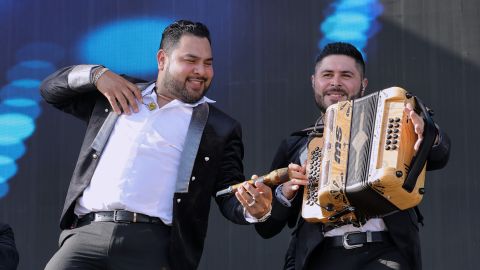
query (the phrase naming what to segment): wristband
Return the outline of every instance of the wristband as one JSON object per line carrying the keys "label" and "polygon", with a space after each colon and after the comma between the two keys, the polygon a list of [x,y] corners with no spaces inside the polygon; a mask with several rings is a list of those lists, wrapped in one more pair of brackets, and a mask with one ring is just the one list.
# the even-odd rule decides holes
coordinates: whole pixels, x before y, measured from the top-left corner
{"label": "wristband", "polygon": [[104,67],[94,75],[92,82],[92,84],[96,86],[98,80],[105,72],[109,70],[108,68]]}

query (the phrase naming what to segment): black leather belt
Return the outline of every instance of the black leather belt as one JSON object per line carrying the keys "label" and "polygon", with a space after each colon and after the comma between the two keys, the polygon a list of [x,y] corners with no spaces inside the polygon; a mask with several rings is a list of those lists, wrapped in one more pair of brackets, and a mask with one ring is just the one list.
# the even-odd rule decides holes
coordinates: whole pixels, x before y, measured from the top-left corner
{"label": "black leather belt", "polygon": [[361,247],[369,243],[377,243],[381,242],[392,243],[392,241],[388,232],[371,232],[369,231],[365,232],[361,232],[355,231],[353,232],[348,232],[341,236],[325,237],[324,242],[327,246],[334,247],[342,247],[346,249],[351,249]]}
{"label": "black leather belt", "polygon": [[92,212],[82,217],[78,220],[77,224],[80,225],[87,222],[105,222],[126,223],[145,223],[160,224],[164,224],[160,218],[150,216],[138,213],[128,211],[124,210],[117,210],[113,211],[108,211]]}

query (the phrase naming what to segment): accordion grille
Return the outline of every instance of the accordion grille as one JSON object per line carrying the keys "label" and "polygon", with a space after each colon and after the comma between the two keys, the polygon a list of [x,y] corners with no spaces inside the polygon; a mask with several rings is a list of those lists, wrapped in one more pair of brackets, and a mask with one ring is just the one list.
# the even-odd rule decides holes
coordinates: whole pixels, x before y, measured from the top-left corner
{"label": "accordion grille", "polygon": [[350,133],[350,144],[348,157],[347,178],[346,185],[354,188],[366,188],[366,183],[369,165],[372,137],[374,132],[375,116],[378,99],[378,95],[370,95],[363,98],[355,100],[353,107],[352,119]]}

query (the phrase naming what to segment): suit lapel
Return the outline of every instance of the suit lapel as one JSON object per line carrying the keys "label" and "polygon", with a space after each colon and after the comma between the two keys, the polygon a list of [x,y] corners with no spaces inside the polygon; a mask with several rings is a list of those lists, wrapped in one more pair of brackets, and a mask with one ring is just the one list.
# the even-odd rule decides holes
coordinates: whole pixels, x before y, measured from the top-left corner
{"label": "suit lapel", "polygon": [[91,148],[94,149],[99,155],[103,150],[105,145],[112,131],[116,121],[118,119],[118,115],[112,111],[109,114],[103,123],[93,142],[92,143]]}
{"label": "suit lapel", "polygon": [[189,185],[190,180],[190,176],[192,172],[194,163],[196,158],[201,138],[208,118],[209,112],[209,108],[208,103],[205,102],[193,108],[192,116],[187,133],[183,150],[181,154],[180,163],[176,184],[176,193],[187,193]]}
{"label": "suit lapel", "polygon": [[[110,112],[103,123],[93,141],[91,145],[91,148],[95,150],[97,154],[101,154],[108,140],[117,120],[119,115],[118,115],[110,108]],[[150,85],[155,82],[149,82],[147,83],[137,84],[137,85],[141,91],[143,91]]]}

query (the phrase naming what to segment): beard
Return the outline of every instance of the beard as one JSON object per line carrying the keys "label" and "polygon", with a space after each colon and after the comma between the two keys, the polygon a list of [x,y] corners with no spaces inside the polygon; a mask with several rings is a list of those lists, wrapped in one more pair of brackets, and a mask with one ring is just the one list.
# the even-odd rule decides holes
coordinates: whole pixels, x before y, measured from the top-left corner
{"label": "beard", "polygon": [[338,102],[344,100],[339,100],[339,101],[328,104],[325,102],[325,98],[328,93],[330,92],[334,92],[340,94],[342,94],[348,98],[345,100],[353,100],[358,98],[362,96],[362,89],[360,88],[356,93],[356,94],[349,96],[348,95],[347,91],[346,91],[340,87],[335,87],[328,89],[326,92],[321,95],[316,95],[314,91],[315,99],[315,103],[322,113],[325,113],[328,107]]}
{"label": "beard", "polygon": [[206,83],[208,79],[204,77],[200,77],[204,82],[205,88],[201,92],[193,91],[189,91],[186,86],[186,81],[182,81],[178,80],[172,76],[168,67],[165,74],[163,79],[163,83],[162,85],[165,90],[169,93],[183,102],[192,104],[198,102],[208,91],[209,87]]}

